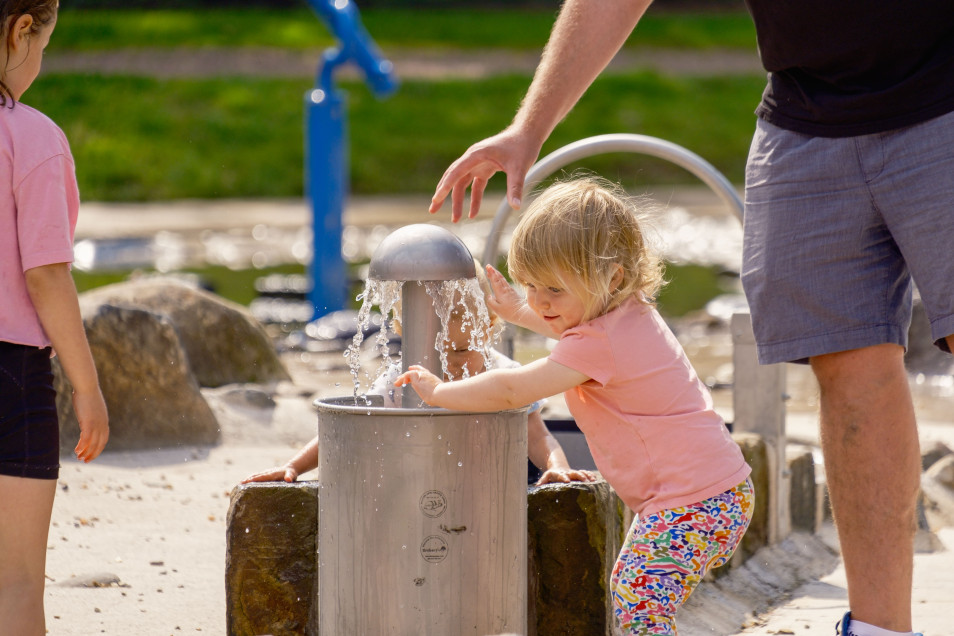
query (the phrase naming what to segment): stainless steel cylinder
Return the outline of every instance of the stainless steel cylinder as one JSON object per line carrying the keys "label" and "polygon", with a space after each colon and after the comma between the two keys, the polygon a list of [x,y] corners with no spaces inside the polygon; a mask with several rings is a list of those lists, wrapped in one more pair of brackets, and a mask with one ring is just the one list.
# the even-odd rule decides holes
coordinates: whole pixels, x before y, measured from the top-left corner
{"label": "stainless steel cylinder", "polygon": [[487,413],[467,413],[433,409],[391,409],[368,406],[349,397],[318,401],[321,480],[319,500],[319,576],[318,623],[320,636],[416,636],[483,635],[510,632],[527,633],[526,410]]}

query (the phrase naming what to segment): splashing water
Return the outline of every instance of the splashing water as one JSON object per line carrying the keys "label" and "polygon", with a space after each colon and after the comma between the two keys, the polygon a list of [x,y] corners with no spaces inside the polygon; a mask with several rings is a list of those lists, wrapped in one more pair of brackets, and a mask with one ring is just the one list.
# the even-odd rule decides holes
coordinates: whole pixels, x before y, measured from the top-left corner
{"label": "splashing water", "polygon": [[[372,307],[377,305],[382,315],[388,317],[399,303],[401,295],[402,281],[379,281],[368,278],[363,292],[355,299],[362,301],[357,318],[357,329],[351,344],[345,349],[344,356],[348,362],[354,386],[354,399],[364,398],[367,404],[367,399],[361,388],[362,383],[360,375],[361,368],[360,351],[364,338],[364,333],[370,325]],[[388,343],[387,328],[382,328],[375,337],[375,349],[381,353],[381,362],[372,377],[365,374],[369,383],[395,363],[391,358]]]}
{"label": "splashing water", "polygon": [[[468,350],[480,352],[486,370],[494,367],[493,347],[500,341],[499,332],[493,328],[493,321],[486,306],[484,295],[476,278],[445,281],[425,282],[425,289],[434,301],[434,306],[440,319],[441,328],[436,336],[435,347],[439,354],[444,377],[452,380],[461,378],[451,377],[448,371],[447,351],[445,344],[452,342],[451,323],[454,316],[459,317],[459,329],[462,334],[468,334]],[[464,366],[462,377],[466,378],[472,375],[471,370]]]}
{"label": "splashing water", "polygon": [[[476,278],[442,281],[427,281],[423,283],[426,293],[432,298],[434,308],[440,320],[440,326],[434,344],[439,357],[444,378],[454,380],[448,370],[447,346],[452,340],[451,328],[459,328],[462,334],[468,334],[467,349],[481,353],[485,370],[495,367],[493,348],[499,341],[499,331],[493,328],[493,322],[484,300],[484,295]],[[363,293],[356,298],[363,302],[358,313],[358,328],[352,342],[344,352],[352,375],[355,399],[369,403],[366,392],[376,378],[387,372],[390,367],[401,362],[401,358],[392,358],[388,344],[388,329],[381,329],[376,335],[374,348],[380,355],[380,361],[373,373],[362,372],[360,351],[370,320],[372,307],[377,305],[382,315],[387,316],[400,311],[404,281],[382,281],[368,279]],[[407,342],[427,335],[416,332],[417,324],[402,324],[402,341]],[[464,365],[461,377],[468,377],[474,373]],[[409,284],[423,284],[418,281]],[[420,362],[411,360],[411,364]]]}

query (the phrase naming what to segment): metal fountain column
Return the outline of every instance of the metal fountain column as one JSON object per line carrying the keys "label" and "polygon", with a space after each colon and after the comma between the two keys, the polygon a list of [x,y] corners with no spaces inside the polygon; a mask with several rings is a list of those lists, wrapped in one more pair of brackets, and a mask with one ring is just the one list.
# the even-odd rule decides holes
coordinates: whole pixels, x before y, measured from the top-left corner
{"label": "metal fountain column", "polygon": [[[474,277],[476,273],[473,258],[464,243],[451,232],[437,225],[415,224],[400,228],[385,238],[374,251],[369,268],[369,279],[403,281],[401,301],[402,349],[402,370],[406,371],[411,364],[419,364],[438,376],[442,375],[441,363],[435,344],[440,325],[432,300],[422,283],[432,281],[445,281]],[[410,406],[421,401],[409,384],[404,386],[402,396],[403,404]]]}

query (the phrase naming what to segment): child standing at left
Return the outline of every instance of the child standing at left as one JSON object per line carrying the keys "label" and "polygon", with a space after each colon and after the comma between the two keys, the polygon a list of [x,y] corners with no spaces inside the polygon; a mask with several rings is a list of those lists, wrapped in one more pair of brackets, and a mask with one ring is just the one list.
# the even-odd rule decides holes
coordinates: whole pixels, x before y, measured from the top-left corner
{"label": "child standing at left", "polygon": [[0,0],[0,214],[0,440],[0,625],[4,633],[26,636],[45,634],[44,588],[47,541],[59,464],[59,431],[50,358],[54,349],[73,388],[72,399],[81,434],[74,452],[85,463],[98,456],[108,440],[108,417],[80,313],[77,294],[70,272],[73,236],[79,204],[73,161],[65,135],[49,118],[18,100],[39,74],[43,53],[57,22],[58,0]]}

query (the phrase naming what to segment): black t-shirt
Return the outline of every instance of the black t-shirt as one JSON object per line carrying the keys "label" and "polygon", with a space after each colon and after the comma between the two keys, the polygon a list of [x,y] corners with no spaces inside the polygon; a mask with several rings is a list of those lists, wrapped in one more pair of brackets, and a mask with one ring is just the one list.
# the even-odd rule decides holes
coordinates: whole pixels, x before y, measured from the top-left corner
{"label": "black t-shirt", "polygon": [[840,137],[881,132],[919,123],[954,110],[954,0],[745,0],[756,26],[759,48],[764,67],[769,71],[768,83],[756,115],[782,128],[817,136]]}

